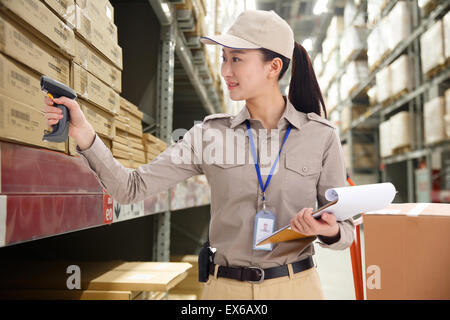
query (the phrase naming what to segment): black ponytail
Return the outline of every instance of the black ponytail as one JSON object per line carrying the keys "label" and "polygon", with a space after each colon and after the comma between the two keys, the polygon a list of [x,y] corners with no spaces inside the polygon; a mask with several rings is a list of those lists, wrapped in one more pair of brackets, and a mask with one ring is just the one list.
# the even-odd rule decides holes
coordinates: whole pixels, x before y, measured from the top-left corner
{"label": "black ponytail", "polygon": [[[297,111],[307,113],[314,112],[320,116],[323,109],[325,117],[327,117],[326,109],[320,88],[308,54],[306,50],[299,43],[295,42],[292,63],[292,70],[288,98]],[[267,49],[263,48],[259,49],[263,55],[264,61],[270,61],[276,58],[280,58],[283,63],[278,79],[281,79],[286,72],[291,61],[286,57]]]}
{"label": "black ponytail", "polygon": [[320,116],[323,109],[325,117],[327,117],[326,108],[320,88],[307,51],[299,43],[295,42],[292,64],[291,78],[289,88],[289,100],[297,110],[306,113],[314,112]]}

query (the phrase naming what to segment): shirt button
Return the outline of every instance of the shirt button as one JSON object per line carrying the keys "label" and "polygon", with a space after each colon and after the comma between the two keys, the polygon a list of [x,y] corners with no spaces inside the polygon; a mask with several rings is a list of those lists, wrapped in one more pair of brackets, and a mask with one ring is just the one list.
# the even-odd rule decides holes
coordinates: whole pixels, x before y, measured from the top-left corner
{"label": "shirt button", "polygon": [[307,167],[303,167],[302,170],[302,172],[307,172]]}

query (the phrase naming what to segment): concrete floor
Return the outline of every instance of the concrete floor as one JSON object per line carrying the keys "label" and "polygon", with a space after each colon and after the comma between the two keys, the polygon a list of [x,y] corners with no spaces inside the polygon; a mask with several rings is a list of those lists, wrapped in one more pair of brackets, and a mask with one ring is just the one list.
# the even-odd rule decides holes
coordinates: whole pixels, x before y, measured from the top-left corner
{"label": "concrete floor", "polygon": [[[315,242],[315,247],[316,253],[314,258],[318,268],[317,268],[321,281],[325,299],[332,300],[355,300],[355,295],[351,261],[350,248],[343,250],[333,250],[322,248]],[[364,269],[364,240],[363,233],[361,230],[361,240],[362,262]]]}

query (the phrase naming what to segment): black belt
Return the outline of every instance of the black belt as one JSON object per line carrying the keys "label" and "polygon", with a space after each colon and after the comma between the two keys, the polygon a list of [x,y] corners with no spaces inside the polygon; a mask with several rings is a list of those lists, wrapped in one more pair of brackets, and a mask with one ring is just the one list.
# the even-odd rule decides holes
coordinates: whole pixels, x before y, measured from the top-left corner
{"label": "black belt", "polygon": [[[256,283],[260,283],[266,279],[270,279],[287,276],[289,275],[288,267],[286,264],[281,266],[263,269],[258,267],[233,267],[219,266],[218,268],[217,277],[222,277],[242,281],[246,281]],[[298,262],[292,263],[292,268],[294,274],[314,267],[314,263],[312,257],[310,256]],[[215,268],[216,264],[210,264],[209,274],[214,275]]]}

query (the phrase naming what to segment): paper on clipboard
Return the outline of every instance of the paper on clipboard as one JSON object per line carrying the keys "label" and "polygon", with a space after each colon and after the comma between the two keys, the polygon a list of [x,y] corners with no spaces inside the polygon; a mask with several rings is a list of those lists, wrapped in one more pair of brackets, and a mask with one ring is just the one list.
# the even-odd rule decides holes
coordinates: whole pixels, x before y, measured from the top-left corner
{"label": "paper on clipboard", "polygon": [[[392,203],[396,193],[396,189],[392,183],[380,183],[376,184],[372,184],[356,186],[333,188],[326,190],[325,197],[330,202],[322,207],[313,212],[313,217],[319,219],[323,212],[329,212],[334,214],[338,221],[343,221],[361,213],[382,209]],[[271,234],[271,235],[261,240],[257,245],[261,245],[269,243],[274,243],[309,237],[294,231],[288,225]]]}

